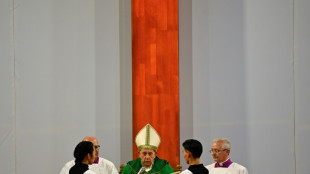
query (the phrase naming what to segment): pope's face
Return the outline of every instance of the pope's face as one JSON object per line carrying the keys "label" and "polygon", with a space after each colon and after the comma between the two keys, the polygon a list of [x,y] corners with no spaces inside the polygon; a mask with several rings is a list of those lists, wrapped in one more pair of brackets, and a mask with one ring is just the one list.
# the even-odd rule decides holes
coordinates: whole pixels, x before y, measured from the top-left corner
{"label": "pope's face", "polygon": [[229,149],[224,149],[222,148],[223,142],[219,141],[218,142],[214,142],[211,149],[212,153],[211,153],[214,160],[215,161],[219,163],[226,161],[228,158],[230,151]]}
{"label": "pope's face", "polygon": [[144,167],[149,168],[153,163],[156,156],[156,152],[154,150],[148,149],[143,149],[139,152],[139,156],[141,159],[142,163]]}

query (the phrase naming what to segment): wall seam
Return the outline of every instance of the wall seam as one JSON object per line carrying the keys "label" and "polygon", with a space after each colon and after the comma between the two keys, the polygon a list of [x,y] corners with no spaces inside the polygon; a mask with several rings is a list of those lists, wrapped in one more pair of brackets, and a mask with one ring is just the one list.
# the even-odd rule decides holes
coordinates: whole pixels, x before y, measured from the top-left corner
{"label": "wall seam", "polygon": [[13,48],[12,52],[13,60],[13,126],[14,126],[13,130],[14,152],[14,170],[16,174],[17,172],[17,148],[16,144],[17,140],[16,135],[17,130],[16,129],[16,116],[17,110],[16,112],[17,106],[16,102],[17,100],[16,80],[16,51],[15,34],[15,0],[12,0],[12,44]]}
{"label": "wall seam", "polygon": [[292,60],[293,58],[292,65],[292,69],[293,87],[293,118],[294,126],[293,124],[294,143],[293,147],[294,147],[293,151],[294,159],[294,173],[297,174],[296,159],[296,91],[295,84],[296,86],[295,77],[295,0],[292,0],[292,4],[293,18],[292,20],[293,24],[292,31],[293,29],[293,49]]}

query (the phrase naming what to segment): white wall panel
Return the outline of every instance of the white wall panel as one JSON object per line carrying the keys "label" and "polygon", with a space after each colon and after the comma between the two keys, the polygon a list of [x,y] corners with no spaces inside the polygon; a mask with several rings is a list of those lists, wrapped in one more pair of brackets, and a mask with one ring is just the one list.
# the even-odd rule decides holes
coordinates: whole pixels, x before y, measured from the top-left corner
{"label": "white wall panel", "polygon": [[[251,173],[285,173],[289,174],[295,172],[294,137],[294,96],[293,61],[293,1],[289,0],[285,1],[276,0],[272,1],[247,1],[245,7],[245,27],[246,35],[245,39],[247,64],[246,62],[247,100],[247,113],[248,127],[247,131],[248,137],[249,166]],[[272,154],[277,157],[277,161],[266,157],[266,154]],[[256,164],[264,164],[263,168]],[[279,146],[280,141],[280,148],[274,148]]]}
{"label": "white wall panel", "polygon": [[119,25],[119,1],[111,0],[106,1],[95,1],[95,54],[96,60],[95,70],[96,83],[95,81],[96,89],[96,98],[95,102],[96,110],[96,135],[98,135],[100,139],[100,144],[102,145],[101,154],[104,157],[112,161],[118,168],[120,161],[120,89],[120,68]]}
{"label": "white wall panel", "polygon": [[13,3],[10,1],[0,1],[0,26],[1,30],[0,35],[0,91],[0,156],[3,158],[0,161],[0,165],[1,173],[11,174],[15,173],[15,101],[15,97],[14,90],[15,86],[14,81],[14,51],[13,28]]}
{"label": "white wall panel", "polygon": [[131,31],[131,1],[125,0],[119,0],[119,23],[120,23],[119,27],[120,35],[119,33],[120,57],[120,116],[120,153],[120,163],[116,163],[116,167],[118,168],[120,164],[125,164],[132,159],[133,154],[132,150],[128,150],[133,148],[132,139],[133,141],[132,128],[132,84],[132,49],[131,42],[132,44]]}
{"label": "white wall panel", "polygon": [[245,102],[246,94],[244,43],[244,25],[243,16],[244,10],[243,1],[204,1],[193,1],[193,61],[194,119],[194,137],[202,141],[205,149],[202,159],[204,164],[209,164],[214,161],[208,151],[211,147],[212,139],[219,137],[226,137],[232,140],[233,146],[238,148],[232,148],[232,160],[239,162],[244,164],[247,159],[246,152],[247,154],[246,141],[247,141],[246,128],[247,123]]}
{"label": "white wall panel", "polygon": [[185,169],[187,166],[186,162],[182,159],[182,144],[186,139],[193,138],[193,65],[192,60],[193,62],[192,55],[192,1],[184,0],[180,0],[179,3],[179,99],[180,109],[179,113],[180,113],[179,117],[180,121],[180,163]]}
{"label": "white wall panel", "polygon": [[309,173],[310,169],[309,162],[308,164],[307,160],[309,156],[308,148],[310,145],[310,116],[309,118],[310,109],[309,105],[310,101],[310,78],[309,73],[310,61],[309,54],[310,56],[310,51],[309,47],[310,43],[310,22],[308,17],[310,14],[309,10],[310,8],[310,1],[304,0],[295,0],[294,30],[294,36],[295,40],[294,44],[295,48],[294,60],[295,68],[295,96],[296,94],[295,103],[295,124],[295,131],[296,137],[295,141],[296,157],[296,174],[305,174]]}
{"label": "white wall panel", "polygon": [[17,101],[16,134],[16,146],[17,156],[16,167],[17,173],[58,173],[66,161],[73,159],[73,151],[76,144],[86,135],[95,135],[96,108],[95,99],[95,82],[94,15],[94,1],[73,0],[69,1],[53,1],[23,0],[21,1],[15,1],[15,13],[16,63]]}
{"label": "white wall panel", "polygon": [[[233,161],[245,165],[251,173],[285,173],[289,174],[295,172],[294,153],[294,93],[293,89],[294,81],[292,77],[293,67],[293,5],[292,1],[226,1],[204,1],[193,1],[193,53],[194,123],[193,128],[195,137],[202,141],[206,149],[210,149],[212,139],[218,137],[228,137],[232,142],[232,148],[231,157]],[[202,156],[203,163],[212,163],[212,157],[205,151],[206,156]],[[266,157],[267,153],[277,156],[276,160]]]}

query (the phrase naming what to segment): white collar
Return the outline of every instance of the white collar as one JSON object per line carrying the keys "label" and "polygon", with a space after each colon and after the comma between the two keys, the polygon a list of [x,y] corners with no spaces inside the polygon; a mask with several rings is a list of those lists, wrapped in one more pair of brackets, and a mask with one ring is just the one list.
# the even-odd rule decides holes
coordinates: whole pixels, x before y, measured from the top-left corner
{"label": "white collar", "polygon": [[222,167],[225,162],[229,160],[229,158],[223,162],[217,164],[220,164],[218,165]]}
{"label": "white collar", "polygon": [[148,172],[152,169],[153,163],[150,167],[145,169],[146,172]]}

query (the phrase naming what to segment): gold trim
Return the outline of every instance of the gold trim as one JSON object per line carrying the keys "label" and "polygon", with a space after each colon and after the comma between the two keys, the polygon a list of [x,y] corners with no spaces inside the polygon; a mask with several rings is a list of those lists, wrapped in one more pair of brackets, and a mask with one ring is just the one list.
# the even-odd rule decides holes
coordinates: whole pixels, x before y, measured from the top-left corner
{"label": "gold trim", "polygon": [[145,145],[149,145],[150,143],[150,126],[148,123],[146,126],[146,140]]}
{"label": "gold trim", "polygon": [[138,146],[139,151],[143,149],[149,149],[157,151],[158,147],[150,145],[140,145],[142,146]]}
{"label": "gold trim", "polygon": [[[149,124],[148,124],[142,128],[138,133],[135,138],[135,141],[137,146],[139,150],[144,149],[151,149],[157,151],[158,147],[159,146],[161,142],[161,138],[157,131]],[[160,142],[155,143],[152,145],[150,145],[151,141],[151,134],[150,136],[152,129],[156,135],[153,136],[157,136],[159,140],[158,141]],[[138,145],[137,140],[139,136],[139,139],[144,139],[143,137],[145,137],[145,139],[144,143],[142,146],[140,142]],[[141,136],[139,135],[144,131],[145,131],[145,135]]]}

